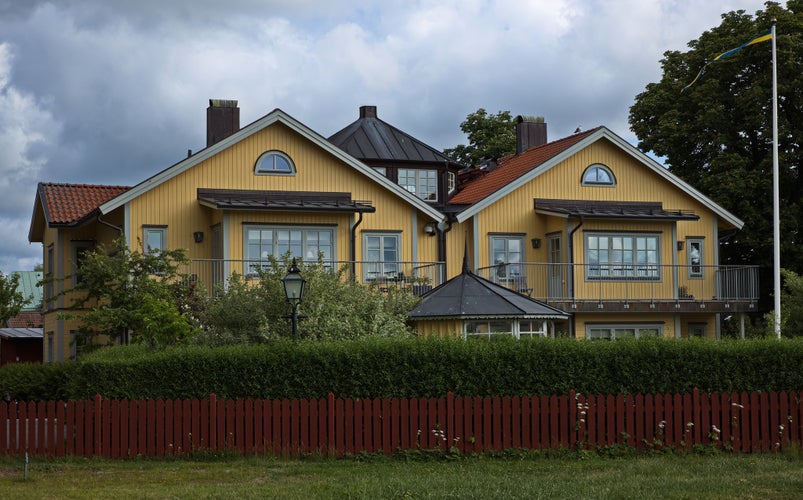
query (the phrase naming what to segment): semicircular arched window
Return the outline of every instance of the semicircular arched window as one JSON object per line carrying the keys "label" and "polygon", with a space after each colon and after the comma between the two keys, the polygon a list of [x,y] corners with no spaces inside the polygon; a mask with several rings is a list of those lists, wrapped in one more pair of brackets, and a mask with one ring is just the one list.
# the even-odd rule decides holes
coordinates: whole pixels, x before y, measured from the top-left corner
{"label": "semicircular arched window", "polygon": [[612,171],[606,166],[602,164],[591,164],[584,172],[582,178],[582,185],[587,186],[616,186],[616,180]]}
{"label": "semicircular arched window", "polygon": [[255,173],[266,175],[294,175],[296,172],[296,168],[291,158],[287,155],[279,151],[272,150],[264,153],[257,159],[255,166]]}

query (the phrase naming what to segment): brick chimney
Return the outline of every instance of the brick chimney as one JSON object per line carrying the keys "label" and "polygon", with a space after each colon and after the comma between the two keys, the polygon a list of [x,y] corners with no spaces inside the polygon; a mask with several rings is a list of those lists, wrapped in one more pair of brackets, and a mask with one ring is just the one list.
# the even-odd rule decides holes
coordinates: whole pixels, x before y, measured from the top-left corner
{"label": "brick chimney", "polygon": [[239,131],[240,127],[238,101],[234,100],[210,99],[207,111],[207,147],[212,145]]}
{"label": "brick chimney", "polygon": [[547,126],[543,117],[533,116],[523,116],[519,115],[516,119],[516,154],[519,155],[534,147],[540,146],[547,143]]}
{"label": "brick chimney", "polygon": [[358,118],[377,118],[377,106],[361,106],[359,109],[360,113]]}

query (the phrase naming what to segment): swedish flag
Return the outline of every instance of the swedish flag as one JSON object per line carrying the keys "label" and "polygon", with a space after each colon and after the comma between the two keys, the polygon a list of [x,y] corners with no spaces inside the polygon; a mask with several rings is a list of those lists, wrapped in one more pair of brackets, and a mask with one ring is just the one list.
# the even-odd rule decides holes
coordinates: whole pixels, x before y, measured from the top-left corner
{"label": "swedish flag", "polygon": [[738,47],[727,51],[715,57],[704,65],[691,83],[684,87],[681,91],[682,92],[693,86],[704,73],[707,66],[712,63],[730,56],[744,48],[761,42],[772,40],[772,32],[771,30],[758,35],[749,40]]}

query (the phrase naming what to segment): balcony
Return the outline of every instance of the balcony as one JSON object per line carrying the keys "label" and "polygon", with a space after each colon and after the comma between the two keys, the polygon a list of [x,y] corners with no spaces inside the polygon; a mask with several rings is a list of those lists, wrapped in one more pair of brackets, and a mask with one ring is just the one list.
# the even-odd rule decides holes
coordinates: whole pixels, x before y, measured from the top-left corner
{"label": "balcony", "polygon": [[755,310],[759,295],[758,266],[624,265],[525,263],[515,263],[479,268],[476,274],[568,312],[721,312],[750,312]]}
{"label": "balcony", "polygon": [[[322,261],[321,266],[334,272],[340,269],[345,269],[348,275],[354,275],[359,283],[378,286],[383,292],[393,287],[408,288],[417,295],[421,295],[444,282],[444,263],[438,262],[387,261],[382,262],[350,261]],[[258,279],[260,269],[269,268],[274,264],[268,261],[208,259],[192,259],[188,265],[179,267],[179,272],[189,276],[190,281],[201,286],[210,293],[218,286],[225,286],[227,279],[235,273],[248,279]],[[318,265],[318,261],[310,262],[298,262],[301,267],[306,264]]]}

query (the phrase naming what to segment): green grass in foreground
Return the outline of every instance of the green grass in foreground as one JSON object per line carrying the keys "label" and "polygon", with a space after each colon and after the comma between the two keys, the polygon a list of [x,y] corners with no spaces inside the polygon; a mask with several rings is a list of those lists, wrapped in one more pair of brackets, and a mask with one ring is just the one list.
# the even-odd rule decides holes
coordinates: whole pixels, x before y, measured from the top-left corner
{"label": "green grass in foreground", "polygon": [[595,455],[557,458],[495,458],[481,457],[434,461],[373,458],[364,461],[325,459],[236,458],[211,460],[138,460],[118,461],[94,459],[32,460],[25,480],[22,459],[0,458],[0,497],[17,499],[62,498],[427,498],[720,498],[803,498],[803,459],[800,454],[787,455],[781,454],[738,455],[718,454],[713,456],[685,455],[644,456],[625,458],[601,458]]}

